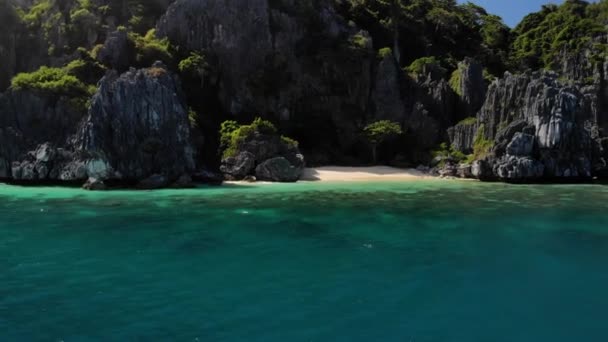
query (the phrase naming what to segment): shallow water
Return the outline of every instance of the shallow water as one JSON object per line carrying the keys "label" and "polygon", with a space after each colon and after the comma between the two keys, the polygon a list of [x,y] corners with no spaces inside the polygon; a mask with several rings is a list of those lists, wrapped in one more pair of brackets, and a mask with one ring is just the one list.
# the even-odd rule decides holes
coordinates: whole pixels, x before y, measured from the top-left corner
{"label": "shallow water", "polygon": [[395,183],[352,183],[231,186],[177,191],[88,193],[77,189],[0,187],[0,341],[415,341],[608,341],[608,187],[596,185],[525,186],[430,180]]}

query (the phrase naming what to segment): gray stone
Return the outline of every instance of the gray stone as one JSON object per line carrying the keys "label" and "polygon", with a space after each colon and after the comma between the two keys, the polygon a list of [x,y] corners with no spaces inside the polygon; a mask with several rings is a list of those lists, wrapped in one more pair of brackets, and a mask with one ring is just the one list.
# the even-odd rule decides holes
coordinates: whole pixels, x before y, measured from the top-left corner
{"label": "gray stone", "polygon": [[107,186],[106,185],[102,180],[95,178],[89,178],[86,182],[82,187],[83,189],[93,191],[102,191],[107,190]]}
{"label": "gray stone", "polygon": [[526,156],[531,156],[534,148],[535,136],[523,133],[516,133],[513,137],[506,150],[508,155],[525,157]]}
{"label": "gray stone", "polygon": [[455,149],[464,153],[469,154],[473,152],[473,147],[477,131],[477,124],[476,120],[469,120],[460,123],[455,126],[448,129],[448,135],[450,140],[451,146]]}
{"label": "gray stone", "polygon": [[282,182],[295,182],[299,180],[303,170],[294,166],[284,157],[276,157],[268,160],[257,166],[255,173],[256,173],[256,179],[261,181]]}
{"label": "gray stone", "polygon": [[236,156],[223,159],[220,169],[230,179],[236,180],[240,180],[247,176],[254,170],[255,166],[255,155],[246,151],[244,151],[237,154]]}
{"label": "gray stone", "polygon": [[495,164],[494,169],[496,176],[503,180],[516,181],[521,181],[534,180],[542,178],[544,174],[544,164],[531,158],[527,157],[506,156],[501,159]]}

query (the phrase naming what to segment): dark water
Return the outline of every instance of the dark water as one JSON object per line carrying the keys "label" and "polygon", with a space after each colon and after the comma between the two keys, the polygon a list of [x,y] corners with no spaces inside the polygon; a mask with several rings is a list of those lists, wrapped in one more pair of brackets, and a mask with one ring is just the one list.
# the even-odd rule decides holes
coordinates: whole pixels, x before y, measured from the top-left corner
{"label": "dark water", "polygon": [[608,186],[516,186],[467,182],[426,181],[400,183],[267,185],[179,191],[91,193],[62,189],[26,189],[0,185],[0,341],[490,341],[608,341]]}

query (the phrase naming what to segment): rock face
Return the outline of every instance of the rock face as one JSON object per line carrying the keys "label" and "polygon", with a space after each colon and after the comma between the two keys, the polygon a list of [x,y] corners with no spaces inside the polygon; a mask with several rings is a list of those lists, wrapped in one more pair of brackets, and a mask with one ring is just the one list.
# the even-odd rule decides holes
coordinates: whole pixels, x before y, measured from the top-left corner
{"label": "rock face", "polygon": [[109,33],[104,43],[97,53],[96,58],[99,62],[115,70],[124,71],[128,69],[131,62],[131,55],[135,48],[129,38],[126,30],[119,30]]}
{"label": "rock face", "polygon": [[448,129],[448,134],[451,144],[455,149],[468,154],[473,152],[473,148],[474,142],[476,136],[477,128],[477,120],[466,120],[461,122],[455,126]]}
{"label": "rock face", "polygon": [[175,178],[195,170],[195,151],[190,141],[190,124],[186,107],[180,96],[180,83],[161,63],[156,63],[152,68],[138,70],[131,70],[120,76],[114,72],[110,72],[100,82],[98,92],[93,96],[89,114],[82,124],[75,139],[75,148],[97,154],[109,163],[115,171],[117,176],[124,180],[141,180],[156,174],[161,174],[169,178]]}
{"label": "rock face", "polygon": [[[359,128],[355,118],[363,119],[371,109],[370,102],[373,68],[376,58],[369,35],[353,26],[337,14],[330,1],[258,0],[247,1],[233,0],[178,0],[172,4],[157,26],[157,34],[168,39],[175,45],[187,51],[197,51],[218,62],[213,67],[219,75],[216,84],[220,104],[224,112],[246,117],[252,113],[261,113],[270,117],[311,151],[325,155],[330,159],[339,160],[359,139]],[[316,137],[298,132],[319,132]]]}
{"label": "rock face", "polygon": [[590,178],[606,165],[601,153],[600,134],[606,115],[598,109],[598,87],[562,83],[554,72],[535,72],[521,75],[506,74],[504,78],[496,81],[490,86],[486,100],[477,117],[479,134],[494,143],[492,154],[487,161],[491,166],[495,178],[507,180],[562,179],[573,179]]}
{"label": "rock face", "polygon": [[485,81],[483,75],[483,66],[473,59],[469,58],[465,58],[458,66],[459,78],[458,91],[463,107],[464,117],[474,117],[485,101],[486,90]]}
{"label": "rock face", "polygon": [[98,189],[105,180],[129,182],[149,180],[151,176],[158,175],[167,178],[167,183],[195,170],[194,149],[190,142],[190,123],[185,105],[181,98],[179,81],[161,64],[156,64],[149,69],[132,70],[120,76],[114,71],[108,73],[100,83],[98,91],[93,97],[88,115],[83,115],[83,109],[72,106],[69,100],[61,97],[53,99],[52,95],[27,90],[11,91],[0,98],[0,178],[27,183],[54,182],[73,182],[82,184],[89,179],[96,180],[88,182],[87,188]]}

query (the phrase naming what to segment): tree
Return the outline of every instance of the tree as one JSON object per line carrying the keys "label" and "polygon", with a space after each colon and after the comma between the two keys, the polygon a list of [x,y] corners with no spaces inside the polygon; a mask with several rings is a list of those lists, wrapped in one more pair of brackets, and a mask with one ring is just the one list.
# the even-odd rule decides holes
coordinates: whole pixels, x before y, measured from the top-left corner
{"label": "tree", "polygon": [[364,128],[364,133],[366,137],[370,143],[372,147],[372,152],[374,165],[377,161],[377,149],[379,145],[404,133],[398,123],[392,121],[386,120],[381,120],[383,121],[378,121],[369,125]]}

